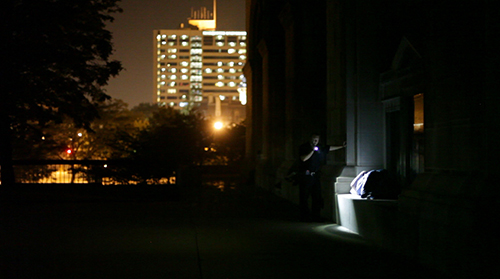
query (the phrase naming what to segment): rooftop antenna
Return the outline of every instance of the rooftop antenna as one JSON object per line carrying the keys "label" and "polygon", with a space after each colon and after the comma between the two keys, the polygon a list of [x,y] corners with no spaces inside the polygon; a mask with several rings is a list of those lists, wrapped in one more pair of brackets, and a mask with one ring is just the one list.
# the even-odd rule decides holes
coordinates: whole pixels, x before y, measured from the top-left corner
{"label": "rooftop antenna", "polygon": [[212,31],[216,30],[216,0],[213,0],[213,10],[212,17],[210,17],[210,13],[207,11],[205,7],[204,7],[197,11],[194,11],[192,7],[191,11],[191,18],[188,19],[190,24],[198,27],[198,29],[203,30],[208,30]]}

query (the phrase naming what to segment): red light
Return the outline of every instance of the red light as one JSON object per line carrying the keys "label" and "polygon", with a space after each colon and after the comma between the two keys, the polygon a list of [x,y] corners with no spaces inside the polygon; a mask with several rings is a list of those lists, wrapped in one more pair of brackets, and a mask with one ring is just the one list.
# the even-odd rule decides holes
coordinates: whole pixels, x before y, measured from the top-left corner
{"label": "red light", "polygon": [[72,150],[71,149],[67,149],[66,152],[67,154],[71,154],[72,152]]}

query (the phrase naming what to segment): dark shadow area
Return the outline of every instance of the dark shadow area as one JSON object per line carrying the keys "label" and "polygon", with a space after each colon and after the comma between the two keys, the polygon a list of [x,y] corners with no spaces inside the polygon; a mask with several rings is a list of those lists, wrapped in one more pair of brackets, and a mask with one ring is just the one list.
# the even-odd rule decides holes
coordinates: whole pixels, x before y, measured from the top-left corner
{"label": "dark shadow area", "polygon": [[[0,266],[1,278],[366,278],[426,278],[438,274],[407,259],[368,245],[358,236],[329,223],[304,223],[298,221],[299,207],[260,188],[242,183],[239,176],[228,176],[204,178],[197,184],[189,184],[168,188],[161,186],[107,186],[60,185],[54,186],[26,185],[8,200],[4,194],[0,205]],[[361,257],[369,263],[366,268],[358,268]]]}

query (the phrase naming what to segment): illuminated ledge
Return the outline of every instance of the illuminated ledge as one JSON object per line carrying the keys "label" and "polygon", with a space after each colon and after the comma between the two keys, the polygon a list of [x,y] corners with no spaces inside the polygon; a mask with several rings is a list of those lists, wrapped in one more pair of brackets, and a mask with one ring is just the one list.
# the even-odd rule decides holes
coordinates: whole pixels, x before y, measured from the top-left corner
{"label": "illuminated ledge", "polygon": [[338,217],[338,224],[360,235],[366,239],[374,242],[383,246],[388,245],[393,245],[396,240],[397,234],[397,228],[399,219],[398,200],[381,200],[383,199],[368,200],[352,194],[337,194],[336,197]]}

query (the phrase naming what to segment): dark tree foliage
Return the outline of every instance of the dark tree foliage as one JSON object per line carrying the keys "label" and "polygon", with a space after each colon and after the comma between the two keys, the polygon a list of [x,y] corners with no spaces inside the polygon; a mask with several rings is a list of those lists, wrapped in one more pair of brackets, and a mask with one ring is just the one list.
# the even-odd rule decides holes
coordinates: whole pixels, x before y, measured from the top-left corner
{"label": "dark tree foliage", "polygon": [[113,51],[110,32],[105,29],[107,23],[113,20],[111,14],[122,11],[116,4],[118,0],[4,0],[0,6],[1,41],[0,86],[0,157],[2,165],[2,180],[6,181],[12,155],[11,138],[13,134],[53,121],[60,122],[67,116],[78,126],[89,127],[89,123],[98,116],[96,104],[109,98],[102,88],[112,76],[117,75],[122,68],[120,62],[111,60],[110,56]]}
{"label": "dark tree foliage", "polygon": [[[123,173],[130,177],[126,179],[142,182],[167,178],[173,175],[175,171],[184,166],[195,165],[199,165],[203,159],[204,153],[204,148],[207,144],[206,121],[199,115],[195,113],[183,114],[173,108],[157,107],[151,113],[147,124],[138,134],[128,146],[132,147],[129,151],[127,158],[133,161],[132,168],[126,168]],[[136,110],[147,112],[140,108],[136,108]]]}
{"label": "dark tree foliage", "polygon": [[217,131],[212,145],[213,145],[216,151],[214,154],[220,160],[216,160],[216,162],[221,162],[224,164],[233,165],[239,163],[244,159],[245,153],[245,140],[246,128],[243,122],[240,124],[234,124]]}

